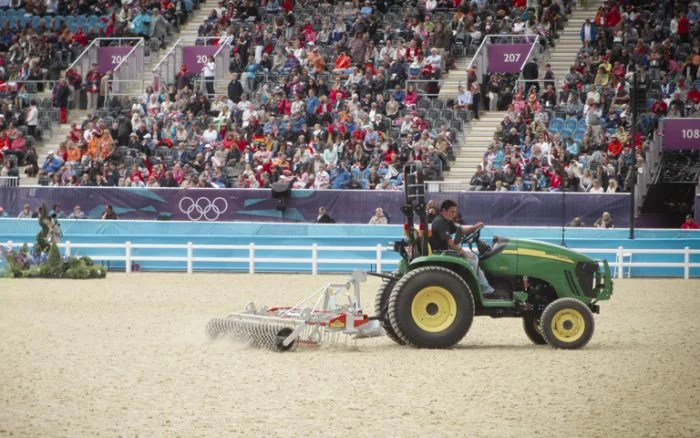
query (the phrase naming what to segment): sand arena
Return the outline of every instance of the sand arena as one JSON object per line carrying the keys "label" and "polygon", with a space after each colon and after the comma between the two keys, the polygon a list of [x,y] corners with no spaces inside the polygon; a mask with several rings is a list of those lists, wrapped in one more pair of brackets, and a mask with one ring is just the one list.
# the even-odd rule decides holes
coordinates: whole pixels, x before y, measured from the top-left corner
{"label": "sand arena", "polygon": [[[518,319],[476,318],[469,334],[456,349],[437,351],[403,348],[382,337],[339,346],[279,353],[249,348],[227,341],[208,343],[203,331],[208,319],[242,309],[247,301],[271,305],[290,305],[329,281],[343,280],[346,276],[197,274],[112,274],[104,281],[0,280],[0,436],[42,437],[115,436],[377,436],[699,436],[700,430],[697,408],[700,404],[699,336],[700,282],[677,280],[618,280],[612,301],[602,303],[602,314],[596,316],[596,334],[584,350],[561,351],[529,343]],[[371,314],[378,279],[373,278],[363,285],[363,307]]]}

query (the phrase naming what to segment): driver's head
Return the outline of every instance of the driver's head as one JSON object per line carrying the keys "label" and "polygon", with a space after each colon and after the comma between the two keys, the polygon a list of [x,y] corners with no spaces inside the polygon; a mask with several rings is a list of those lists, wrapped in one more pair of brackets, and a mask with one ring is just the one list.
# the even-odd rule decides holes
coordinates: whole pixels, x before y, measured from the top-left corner
{"label": "driver's head", "polygon": [[455,201],[449,199],[442,202],[440,209],[441,214],[445,219],[449,221],[453,221],[457,215],[457,205]]}

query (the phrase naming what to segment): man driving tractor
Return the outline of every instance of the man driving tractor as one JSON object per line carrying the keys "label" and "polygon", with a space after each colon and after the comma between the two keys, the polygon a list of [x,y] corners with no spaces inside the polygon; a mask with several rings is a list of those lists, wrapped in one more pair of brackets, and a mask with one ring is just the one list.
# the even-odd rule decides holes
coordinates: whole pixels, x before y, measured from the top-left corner
{"label": "man driving tractor", "polygon": [[478,265],[478,256],[470,250],[463,248],[455,242],[452,235],[457,232],[459,226],[463,234],[470,234],[485,226],[481,221],[473,225],[457,225],[454,220],[458,214],[457,204],[454,200],[447,199],[441,204],[440,213],[433,221],[431,225],[430,244],[433,251],[444,251],[451,250],[463,255],[470,263],[476,272],[481,287],[485,296],[493,295],[497,292],[489,284],[483,272]]}

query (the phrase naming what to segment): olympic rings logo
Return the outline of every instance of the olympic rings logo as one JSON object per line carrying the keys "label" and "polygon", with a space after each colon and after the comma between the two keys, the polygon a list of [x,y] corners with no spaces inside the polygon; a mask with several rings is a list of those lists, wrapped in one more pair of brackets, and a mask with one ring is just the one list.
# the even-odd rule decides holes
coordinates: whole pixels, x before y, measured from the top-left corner
{"label": "olympic rings logo", "polygon": [[179,203],[179,207],[181,212],[186,214],[191,221],[199,221],[203,218],[208,221],[215,221],[228,210],[228,203],[224,198],[218,197],[212,200],[204,197],[200,197],[195,200],[189,197],[182,197]]}

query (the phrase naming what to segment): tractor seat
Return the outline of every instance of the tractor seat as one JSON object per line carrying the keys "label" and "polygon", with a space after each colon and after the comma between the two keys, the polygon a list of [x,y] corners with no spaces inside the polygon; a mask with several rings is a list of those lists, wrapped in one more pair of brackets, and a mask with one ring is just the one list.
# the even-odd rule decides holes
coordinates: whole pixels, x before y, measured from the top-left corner
{"label": "tractor seat", "polygon": [[484,260],[489,258],[503,251],[507,245],[510,240],[506,237],[494,236],[493,238],[492,245],[489,249],[480,256],[480,260]]}

